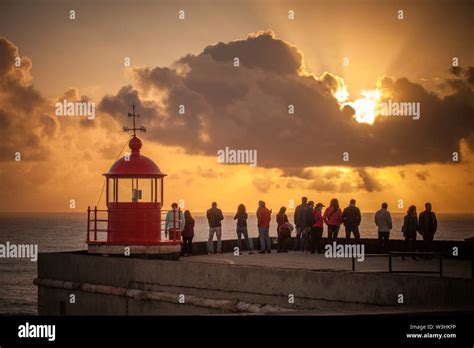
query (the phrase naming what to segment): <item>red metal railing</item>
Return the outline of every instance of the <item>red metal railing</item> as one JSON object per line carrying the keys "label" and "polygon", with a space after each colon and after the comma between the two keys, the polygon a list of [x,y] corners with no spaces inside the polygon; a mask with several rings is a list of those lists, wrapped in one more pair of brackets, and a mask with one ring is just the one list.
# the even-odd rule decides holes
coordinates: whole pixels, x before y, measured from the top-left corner
{"label": "red metal railing", "polygon": [[[162,226],[160,226],[160,231],[166,231],[168,222],[171,222],[171,228],[173,232],[173,239],[169,240],[174,242],[179,241],[181,240],[181,236],[182,230],[181,222],[180,215],[183,213],[179,207],[178,210],[161,210],[161,214],[166,214],[164,219],[161,219]],[[166,219],[166,215],[171,211],[173,211],[173,218],[171,219]],[[170,233],[169,230],[168,233]]]}
{"label": "red metal railing", "polygon": [[[107,209],[97,209],[97,206],[92,210],[89,206],[87,212],[87,228],[86,243],[102,243],[106,244],[108,240],[107,236],[108,232],[108,227],[109,221]],[[181,241],[182,227],[180,216],[183,212],[179,209],[177,210],[160,210],[161,215],[165,215],[165,217],[160,219],[159,234],[160,232],[161,238],[160,243],[175,243]],[[168,233],[172,233],[172,239],[170,239],[166,236],[162,234],[167,228],[168,226]],[[173,215],[172,219],[166,219],[166,216],[169,211],[173,211]],[[105,233],[106,237],[98,239],[98,233]],[[107,218],[97,218],[102,213],[107,213]],[[157,221],[147,221],[147,223],[158,224]],[[98,223],[105,224],[105,227],[102,226],[98,227]],[[93,234],[93,238],[91,238],[91,233]]]}
{"label": "red metal railing", "polygon": [[[98,239],[98,232],[108,233],[108,224],[109,220],[107,215],[107,219],[97,219],[98,213],[105,213],[109,214],[107,209],[97,209],[97,207],[91,209],[89,205],[87,212],[88,213],[87,220],[87,234],[86,239],[87,243],[102,242],[106,241]],[[104,228],[98,228],[97,223],[107,223],[107,226]],[[90,235],[93,231],[93,238],[91,241]],[[93,227],[91,229],[91,223],[93,223]],[[92,212],[92,218],[90,217]]]}

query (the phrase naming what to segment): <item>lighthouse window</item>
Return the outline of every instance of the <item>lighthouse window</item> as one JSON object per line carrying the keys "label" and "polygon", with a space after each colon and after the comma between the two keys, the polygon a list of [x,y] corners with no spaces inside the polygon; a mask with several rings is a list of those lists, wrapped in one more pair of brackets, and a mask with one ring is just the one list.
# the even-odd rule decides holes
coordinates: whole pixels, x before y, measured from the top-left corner
{"label": "lighthouse window", "polygon": [[138,180],[138,183],[136,189],[140,191],[141,192],[139,200],[139,202],[153,202],[152,198],[151,183],[154,179],[146,178],[142,178]]}
{"label": "lighthouse window", "polygon": [[108,202],[117,202],[117,179],[115,178],[108,178],[107,185]]}
{"label": "lighthouse window", "polygon": [[147,203],[154,202],[155,196],[155,178],[119,178],[109,180],[109,202],[134,202]]}

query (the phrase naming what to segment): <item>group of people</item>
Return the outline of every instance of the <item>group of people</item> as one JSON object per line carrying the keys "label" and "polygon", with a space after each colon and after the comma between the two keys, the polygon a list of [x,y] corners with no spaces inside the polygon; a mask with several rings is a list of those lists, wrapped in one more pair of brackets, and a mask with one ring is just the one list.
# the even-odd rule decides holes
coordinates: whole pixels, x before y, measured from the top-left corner
{"label": "group of people", "polygon": [[[432,206],[429,202],[425,204],[425,210],[418,215],[416,210],[416,206],[412,205],[408,208],[407,214],[404,216],[402,228],[402,232],[405,239],[405,252],[414,252],[415,244],[417,237],[417,233],[420,233],[424,241],[424,251],[428,252],[432,251],[432,242],[437,229],[437,220],[436,215],[432,210]],[[381,209],[376,212],[375,217],[375,223],[378,228],[378,235],[380,247],[380,251],[385,254],[388,250],[388,244],[390,232],[393,227],[390,213],[388,211],[388,207],[387,203],[382,203]],[[411,257],[416,260],[415,256]]]}
{"label": "group of people", "polygon": [[[319,202],[315,204],[314,201],[308,201],[308,197],[302,197],[301,204],[296,207],[294,214],[294,221],[296,232],[294,250],[297,253],[322,253],[323,249],[322,240],[324,224],[327,225],[328,239],[329,243],[337,242],[338,234],[342,223],[345,227],[346,241],[350,240],[352,234],[354,235],[356,243],[360,242],[359,226],[361,221],[361,214],[355,200],[351,199],[349,206],[342,210],[337,199],[332,199],[328,207],[322,212],[325,205]],[[286,240],[291,237],[291,232],[294,227],[290,224],[286,215],[286,208],[282,206],[277,216],[278,252],[288,252]]]}
{"label": "group of people", "polygon": [[[340,226],[344,224],[345,232],[345,242],[349,243],[353,234],[355,243],[360,243],[360,235],[359,228],[361,221],[361,214],[355,199],[351,199],[348,206],[342,210],[337,199],[332,199],[329,205],[323,212],[324,204],[311,201],[306,197],[302,197],[301,204],[296,207],[294,214],[294,225],[289,222],[285,207],[281,207],[276,216],[278,243],[277,252],[288,252],[288,242],[291,237],[292,231],[296,230],[294,249],[294,253],[323,253],[322,237],[324,224],[327,226],[327,235],[329,243],[337,242]],[[430,203],[426,203],[424,211],[418,216],[414,205],[410,206],[404,219],[402,230],[405,240],[405,251],[413,252],[418,232],[424,239],[424,251],[431,251],[432,242],[437,229],[437,220]],[[191,256],[195,222],[189,210],[182,212],[174,202],[166,215],[165,236],[172,240],[176,238],[176,230],[181,231],[182,243],[182,255]],[[214,234],[217,238],[217,255],[222,253],[222,221],[224,217],[216,202],[212,202],[211,208],[207,210],[206,215],[209,226],[209,235],[207,243],[208,256],[214,253]],[[272,210],[267,208],[265,201],[259,201],[256,213],[260,247],[260,254],[271,253],[270,225]],[[388,252],[388,242],[393,225],[387,203],[382,203],[381,209],[376,212],[374,221],[378,229],[378,236],[380,252],[384,253]],[[243,236],[249,255],[254,252],[253,241],[249,236],[247,223],[248,215],[245,204],[239,204],[235,215],[238,252],[241,254]],[[178,219],[180,227],[175,227]]]}
{"label": "group of people", "polygon": [[[404,219],[402,230],[405,239],[406,251],[414,252],[415,243],[417,236],[417,231],[421,235],[424,241],[424,251],[428,252],[432,251],[432,242],[437,229],[437,219],[435,213],[433,212],[431,203],[425,203],[425,210],[417,216],[416,206],[410,206]],[[416,260],[415,256],[411,257]]]}

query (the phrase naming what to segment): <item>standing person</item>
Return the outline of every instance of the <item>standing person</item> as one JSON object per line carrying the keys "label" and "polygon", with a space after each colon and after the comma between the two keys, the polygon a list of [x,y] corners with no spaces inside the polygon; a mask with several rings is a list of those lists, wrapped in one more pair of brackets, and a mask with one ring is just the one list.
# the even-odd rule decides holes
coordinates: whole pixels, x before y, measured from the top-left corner
{"label": "standing person", "polygon": [[167,212],[165,219],[166,223],[165,224],[165,238],[169,238],[168,239],[173,241],[175,236],[177,241],[180,239],[180,235],[185,225],[185,217],[182,211],[178,207],[178,203],[172,203],[171,210]]}
{"label": "standing person", "polygon": [[193,219],[189,210],[186,210],[184,213],[185,223],[182,236],[183,236],[183,241],[182,252],[183,256],[190,256],[192,253],[192,241],[194,236],[194,232],[195,220]]}
{"label": "standing person", "polygon": [[[405,238],[405,252],[415,252],[415,246],[418,228],[418,221],[417,217],[416,206],[413,205],[408,208],[407,214],[404,218],[404,222],[402,227],[402,231]],[[418,259],[414,256],[412,256],[413,261]],[[402,260],[406,260],[405,259],[402,255]]]}
{"label": "standing person", "polygon": [[221,255],[221,233],[222,235],[221,226],[221,222],[224,218],[221,210],[217,206],[217,202],[212,202],[212,208],[208,209],[206,215],[208,220],[209,226],[209,236],[207,246],[208,251],[208,255],[212,255],[210,254],[213,253],[213,239],[215,233],[217,237],[217,253]]}
{"label": "standing person", "polygon": [[342,214],[342,222],[345,226],[346,238],[346,243],[350,242],[351,231],[354,234],[355,240],[358,245],[360,242],[360,238],[359,227],[361,220],[361,216],[360,209],[356,205],[356,200],[351,198],[349,206],[345,208]]}
{"label": "standing person", "polygon": [[308,233],[312,223],[312,210],[307,203],[307,197],[302,197],[302,203],[296,207],[294,215],[294,220],[296,228],[295,247],[295,253],[300,252],[298,253],[303,253],[305,247],[304,243],[305,233]]}
{"label": "standing person", "polygon": [[237,212],[234,217],[234,220],[237,220],[236,232],[237,234],[237,242],[239,250],[239,255],[242,255],[241,251],[242,249],[242,243],[241,239],[242,235],[243,235],[247,244],[247,250],[249,254],[253,254],[252,247],[250,240],[248,236],[247,221],[248,216],[245,205],[241,204],[237,207]]}
{"label": "standing person", "polygon": [[[265,203],[261,200],[259,200],[258,203],[258,207],[256,211],[256,215],[257,217],[259,216],[259,212],[261,208],[263,203]],[[257,219],[257,232],[258,230],[258,217]]]}
{"label": "standing person", "polygon": [[311,248],[311,233],[313,222],[314,201],[310,201],[309,200],[308,205],[310,209],[310,216],[308,219],[308,227],[305,232],[304,231],[302,238],[303,236],[304,253],[306,254],[310,252]]}
{"label": "standing person", "polygon": [[288,218],[286,214],[286,207],[281,207],[276,217],[277,224],[278,246],[278,253],[284,252],[288,252],[287,251],[286,243],[287,239],[291,237],[291,231],[289,227],[289,222]]}
{"label": "standing person", "polygon": [[264,201],[260,201],[260,206],[257,212],[258,227],[260,243],[260,247],[261,251],[258,253],[262,254],[266,253],[271,253],[271,240],[269,236],[269,229],[271,217],[271,211],[266,206]]}
{"label": "standing person", "polygon": [[325,211],[323,217],[324,221],[328,227],[328,240],[330,244],[337,241],[338,234],[341,224],[342,210],[340,209],[338,199],[334,198],[330,201],[330,205]]}
{"label": "standing person", "polygon": [[258,207],[256,211],[256,215],[258,216],[260,208],[261,208],[263,203],[265,203],[261,200],[259,200],[258,205]]}
{"label": "standing person", "polygon": [[380,251],[382,253],[388,252],[388,247],[390,231],[392,228],[392,221],[391,216],[387,209],[388,209],[388,204],[384,202],[381,206],[381,209],[376,212],[374,219],[376,224],[378,228],[378,235]]}
{"label": "standing person", "polygon": [[[437,230],[437,221],[436,216],[434,212],[432,212],[432,206],[429,202],[425,204],[425,210],[419,216],[419,233],[423,236],[424,242],[424,252],[432,252],[432,242],[435,234]],[[432,257],[427,257],[430,258]]]}
{"label": "standing person", "polygon": [[317,251],[318,254],[323,252],[322,245],[323,223],[324,220],[322,214],[322,208],[325,206],[321,203],[317,203],[315,208],[313,211],[313,223],[311,229],[311,248],[310,248],[312,255]]}

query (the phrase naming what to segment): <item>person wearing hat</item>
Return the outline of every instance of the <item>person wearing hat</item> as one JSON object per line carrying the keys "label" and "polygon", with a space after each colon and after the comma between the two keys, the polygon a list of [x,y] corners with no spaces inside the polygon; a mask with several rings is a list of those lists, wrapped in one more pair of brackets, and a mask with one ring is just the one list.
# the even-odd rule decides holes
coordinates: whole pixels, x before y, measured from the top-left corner
{"label": "person wearing hat", "polygon": [[321,203],[317,203],[312,213],[313,217],[313,223],[311,227],[310,246],[310,250],[313,255],[316,251],[319,253],[323,253],[322,245],[323,223],[322,208],[325,206]]}

